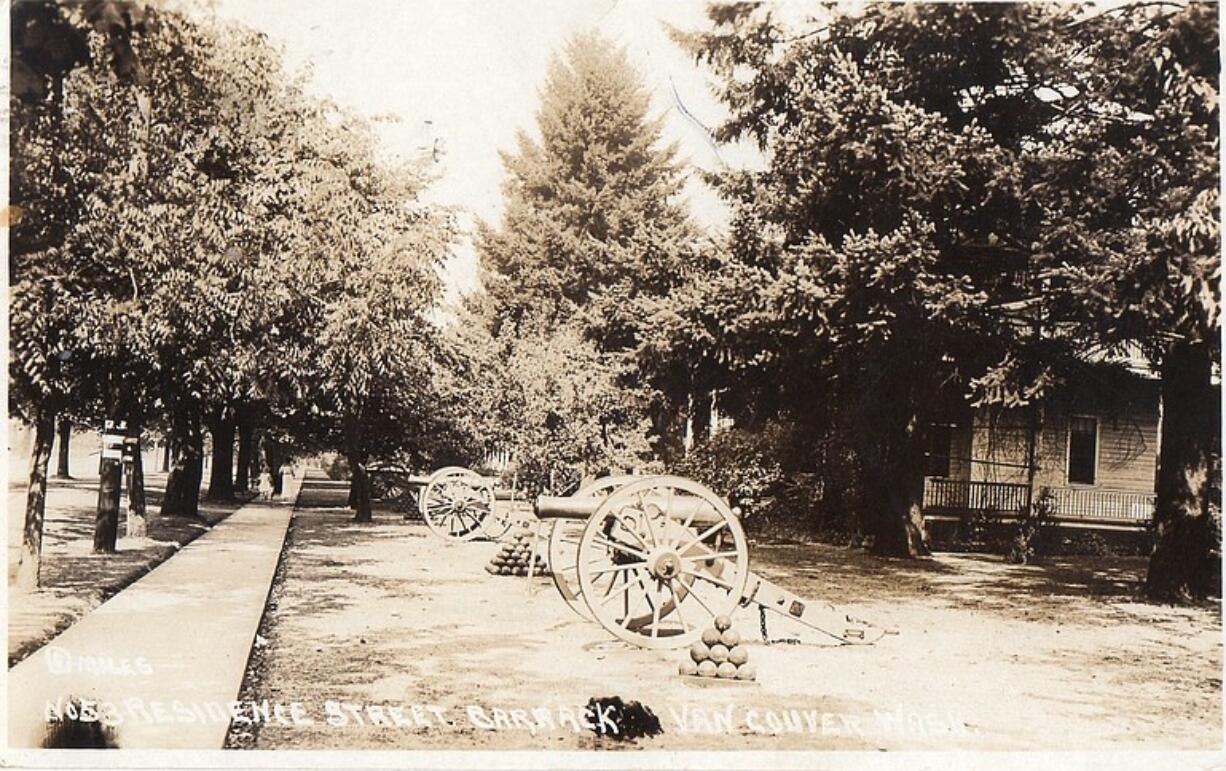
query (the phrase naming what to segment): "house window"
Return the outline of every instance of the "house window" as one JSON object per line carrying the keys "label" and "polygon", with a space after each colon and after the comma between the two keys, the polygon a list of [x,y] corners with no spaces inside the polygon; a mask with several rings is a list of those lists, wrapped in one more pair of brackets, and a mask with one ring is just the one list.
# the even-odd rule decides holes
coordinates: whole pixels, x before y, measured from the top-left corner
{"label": "house window", "polygon": [[1091,417],[1073,417],[1070,422],[1069,435],[1068,468],[1068,483],[1095,485],[1098,453],[1098,420]]}
{"label": "house window", "polygon": [[925,474],[930,477],[948,477],[950,473],[950,460],[952,437],[952,426],[945,424],[934,424],[929,426],[926,469]]}

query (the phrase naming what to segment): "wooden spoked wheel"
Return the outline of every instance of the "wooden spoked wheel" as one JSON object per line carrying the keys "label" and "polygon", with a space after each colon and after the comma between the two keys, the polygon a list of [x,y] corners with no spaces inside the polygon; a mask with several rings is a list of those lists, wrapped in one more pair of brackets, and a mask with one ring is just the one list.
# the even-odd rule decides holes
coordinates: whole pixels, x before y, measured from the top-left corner
{"label": "wooden spoked wheel", "polygon": [[512,503],[505,503],[499,506],[496,501],[492,506],[490,513],[481,522],[481,534],[490,540],[498,540],[508,533],[517,521]]}
{"label": "wooden spoked wheel", "polygon": [[[548,560],[554,583],[562,597],[569,607],[585,619],[593,619],[582,599],[578,578],[577,559],[580,540],[586,523],[586,519],[556,519],[552,524],[548,546]],[[613,490],[642,477],[629,475],[605,477],[597,480],[577,491],[573,497],[605,497]]]}
{"label": "wooden spoked wheel", "polygon": [[482,534],[482,523],[492,513],[495,500],[493,486],[477,473],[463,467],[447,467],[435,472],[422,490],[419,499],[419,509],[428,528],[437,535],[454,540],[470,540]]}
{"label": "wooden spoked wheel", "polygon": [[739,521],[720,497],[697,482],[672,476],[642,478],[613,491],[583,527],[576,563],[581,596],[593,618],[619,639],[644,648],[672,648],[690,645],[718,615],[731,614],[742,598],[749,575],[747,542]]}

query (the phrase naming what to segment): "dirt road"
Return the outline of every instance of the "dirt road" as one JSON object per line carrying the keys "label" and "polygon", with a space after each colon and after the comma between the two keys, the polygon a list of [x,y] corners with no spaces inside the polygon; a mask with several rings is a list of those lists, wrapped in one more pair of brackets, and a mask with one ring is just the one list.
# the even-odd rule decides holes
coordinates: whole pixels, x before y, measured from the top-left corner
{"label": "dirt road", "polygon": [[[675,675],[684,652],[631,649],[569,610],[546,580],[491,577],[482,569],[498,547],[492,543],[447,543],[391,513],[378,513],[376,525],[354,525],[337,489],[328,496],[308,490],[292,527],[282,583],[275,591],[258,679],[250,695],[282,706],[281,719],[260,717],[255,747],[309,749],[576,749],[627,746],[646,749],[1184,749],[1221,746],[1221,621],[1216,608],[1170,609],[1135,603],[1129,597],[1145,564],[1137,559],[1077,558],[1041,567],[1013,567],[990,555],[945,555],[919,562],[878,560],[857,551],[818,545],[752,546],[754,568],[806,596],[827,598],[900,631],[873,647],[830,647],[812,632],[772,620],[770,635],[803,637],[805,644],[751,645],[750,656],[760,672],[757,684],[696,684]],[[588,699],[615,695],[647,705],[661,720],[663,734],[631,744],[597,738],[580,723]],[[734,626],[752,641],[760,639],[758,611],[749,607],[734,616]]]}

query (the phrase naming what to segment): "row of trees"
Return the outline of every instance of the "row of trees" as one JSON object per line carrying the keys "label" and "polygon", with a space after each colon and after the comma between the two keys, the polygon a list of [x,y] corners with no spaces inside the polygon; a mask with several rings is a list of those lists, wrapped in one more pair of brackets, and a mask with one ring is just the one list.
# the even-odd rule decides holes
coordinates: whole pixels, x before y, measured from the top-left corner
{"label": "row of trees", "polygon": [[[802,29],[777,23],[767,5],[712,5],[709,30],[676,35],[715,74],[730,116],[716,138],[757,143],[766,168],[710,175],[734,213],[727,237],[703,242],[681,203],[682,170],[651,119],[640,81],[621,54],[596,38],[578,38],[557,62],[544,88],[536,138],[523,137],[507,158],[506,210],[499,227],[486,226],[479,241],[489,294],[465,320],[464,345],[495,382],[483,432],[537,466],[553,462],[620,465],[675,459],[682,420],[714,392],[744,427],[788,424],[788,453],[831,478],[857,479],[859,524],[882,553],[915,555],[926,551],[921,510],[928,426],[953,403],[1020,411],[1037,421],[1040,407],[1085,379],[1106,354],[1140,343],[1161,378],[1163,421],[1158,480],[1158,535],[1147,590],[1160,600],[1200,596],[1208,585],[1204,557],[1218,543],[1212,470],[1220,452],[1213,366],[1219,354],[1218,44],[1214,6],[1194,3],[1111,7],[1014,4],[873,4],[854,12],[828,10]],[[534,414],[535,394],[548,394],[549,414]]]}
{"label": "row of trees", "polygon": [[[308,96],[262,35],[239,26],[134,3],[95,0],[74,4],[22,3],[13,8],[12,199],[23,215],[10,240],[10,406],[36,429],[18,583],[37,585],[48,459],[56,416],[94,427],[123,422],[134,439],[151,428],[170,438],[173,459],[160,514],[197,517],[206,431],[212,438],[211,496],[232,496],[235,437],[242,470],[262,446],[266,473],[274,474],[287,453],[333,448],[347,455],[361,491],[367,462],[422,438],[416,432],[435,387],[436,331],[429,319],[440,290],[438,270],[453,237],[450,212],[418,200],[428,180],[425,163],[381,159],[370,125],[330,103]],[[117,540],[120,462],[103,459],[94,550],[113,551]],[[142,503],[128,518],[128,535],[143,535]],[[358,519],[370,519],[369,492],[359,496]],[[143,502],[138,452],[133,501]]]}
{"label": "row of trees", "polygon": [[[710,175],[733,212],[728,233],[711,239],[694,223],[684,203],[685,168],[651,116],[649,94],[621,51],[596,36],[578,36],[550,68],[536,124],[506,156],[505,215],[477,232],[486,287],[444,332],[430,323],[452,230],[447,211],[419,203],[424,168],[380,159],[367,124],[328,103],[308,98],[258,34],[134,5],[97,0],[68,7],[24,3],[14,11],[13,193],[26,216],[12,232],[12,391],[17,412],[36,427],[22,576],[36,575],[47,459],[55,416],[159,429],[171,437],[175,458],[162,513],[194,514],[206,431],[216,448],[251,447],[258,432],[270,447],[340,450],[350,461],[358,519],[370,518],[367,466],[386,459],[417,466],[511,449],[527,482],[544,487],[560,469],[667,468],[681,456],[683,434],[716,395],[742,426],[778,438],[791,464],[827,479],[883,553],[920,554],[925,548],[920,508],[928,426],[952,402],[1029,413],[1082,378],[1102,351],[1141,343],[1163,380],[1157,544],[1148,587],[1155,598],[1193,597],[1204,590],[1203,555],[1216,544],[1211,473],[1219,448],[1212,369],[1219,356],[1217,31],[1210,6],[871,5],[852,14],[833,9],[804,29],[783,27],[759,4],[713,5],[709,30],[677,37],[714,71],[731,115],[716,138],[757,142],[765,168]],[[101,504],[96,548],[113,549],[116,515]],[[230,460],[219,457],[209,489],[226,495]],[[101,499],[117,501],[117,471],[104,467]]]}

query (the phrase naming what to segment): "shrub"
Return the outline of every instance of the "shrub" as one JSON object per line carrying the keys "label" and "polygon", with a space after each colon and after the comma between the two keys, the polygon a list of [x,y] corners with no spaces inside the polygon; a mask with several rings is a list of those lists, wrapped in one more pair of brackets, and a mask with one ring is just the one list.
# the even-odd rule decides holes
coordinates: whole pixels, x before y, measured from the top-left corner
{"label": "shrub", "polygon": [[746,514],[752,514],[755,507],[767,505],[782,484],[783,478],[782,470],[771,449],[769,439],[761,434],[733,428],[725,431],[698,446],[674,466],[674,473],[699,481],[729,500],[732,505],[741,506]]}
{"label": "shrub", "polygon": [[955,539],[968,550],[982,549],[987,545],[989,538],[988,532],[990,524],[998,519],[995,510],[973,509],[962,514],[958,522]]}
{"label": "shrub", "polygon": [[821,448],[807,447],[808,436],[794,427],[775,423],[769,423],[758,431],[739,428],[728,429],[696,447],[684,458],[673,464],[671,472],[703,483],[741,509],[745,527],[752,535],[789,538],[817,535],[846,534],[853,529],[853,505],[856,487],[844,468],[835,462],[822,464]]}
{"label": "shrub", "polygon": [[348,461],[343,455],[335,453],[326,453],[320,457],[319,464],[322,471],[333,481],[350,479],[350,470]]}
{"label": "shrub", "polygon": [[1044,523],[1050,520],[1055,511],[1055,498],[1049,488],[1043,486],[1038,497],[1026,508],[1019,512],[1017,524],[1017,531],[1012,540],[1011,547],[1007,556],[1009,562],[1016,564],[1031,564],[1038,558],[1041,544],[1041,535]]}

